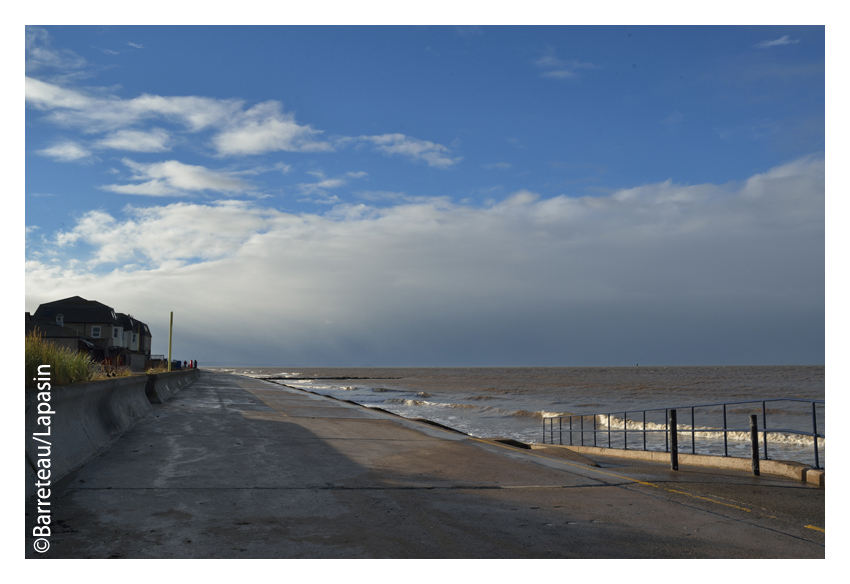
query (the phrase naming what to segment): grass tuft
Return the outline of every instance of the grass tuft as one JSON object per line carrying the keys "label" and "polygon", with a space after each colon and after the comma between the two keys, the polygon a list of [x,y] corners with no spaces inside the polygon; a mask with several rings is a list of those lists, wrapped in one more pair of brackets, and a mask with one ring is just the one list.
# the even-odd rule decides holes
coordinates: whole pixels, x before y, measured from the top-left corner
{"label": "grass tuft", "polygon": [[45,340],[39,331],[35,330],[26,336],[25,345],[25,375],[25,387],[34,388],[38,385],[34,379],[38,374],[38,365],[50,365],[51,385],[59,385],[89,381],[94,377],[99,367],[87,354],[64,347],[58,346]]}
{"label": "grass tuft", "polygon": [[146,371],[147,374],[156,374],[163,373],[167,372],[167,367],[165,363],[161,363],[155,367],[148,368]]}

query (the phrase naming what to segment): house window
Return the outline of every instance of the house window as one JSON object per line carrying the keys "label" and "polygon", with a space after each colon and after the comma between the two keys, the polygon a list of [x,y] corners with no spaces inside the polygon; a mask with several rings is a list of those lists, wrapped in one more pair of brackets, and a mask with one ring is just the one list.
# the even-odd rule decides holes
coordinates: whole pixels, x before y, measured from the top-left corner
{"label": "house window", "polygon": [[137,335],[138,334],[134,333],[132,335],[132,343],[137,343]]}
{"label": "house window", "polygon": [[92,326],[91,334],[92,338],[101,338],[101,326]]}
{"label": "house window", "polygon": [[63,326],[63,321],[64,317],[63,314],[58,314],[56,317],[55,321],[57,325],[62,326]]}
{"label": "house window", "polygon": [[118,328],[113,328],[113,337],[114,339],[118,339],[119,337],[119,332]]}

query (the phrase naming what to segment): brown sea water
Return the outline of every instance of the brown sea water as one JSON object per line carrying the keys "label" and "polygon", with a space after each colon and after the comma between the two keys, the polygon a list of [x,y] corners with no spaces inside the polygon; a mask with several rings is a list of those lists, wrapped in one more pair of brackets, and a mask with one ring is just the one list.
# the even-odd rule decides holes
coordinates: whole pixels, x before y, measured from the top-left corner
{"label": "brown sea water", "polygon": [[[562,430],[553,440],[568,443],[569,420],[558,416],[582,414],[612,414],[595,417],[596,430],[611,430],[612,445],[623,446],[623,425],[630,430],[643,429],[644,419],[638,410],[663,408],[646,414],[646,429],[664,429],[665,408],[678,408],[680,451],[737,456],[749,456],[749,436],[745,431],[729,434],[725,445],[721,434],[704,431],[723,427],[722,408],[695,408],[691,422],[691,405],[777,398],[825,400],[824,366],[703,366],[699,367],[456,368],[210,368],[265,379],[276,383],[345,399],[413,418],[426,418],[479,437],[507,437],[529,442],[542,442],[544,426]],[[750,414],[768,418],[768,427],[812,432],[812,404],[791,401],[727,405],[725,428],[746,430]],[[768,458],[813,463],[813,439],[804,435],[768,433]],[[665,432],[648,433],[647,449],[665,449]],[[814,409],[819,433],[825,433],[825,406],[819,405]],[[642,435],[630,431],[626,438],[628,448],[643,448]],[[593,434],[572,432],[573,443],[593,443]],[[691,434],[680,430],[692,424],[700,431],[692,443]],[[823,466],[826,442],[820,438],[819,461]],[[609,434],[596,434],[597,443],[605,446]],[[587,430],[592,426],[593,418],[583,419]],[[572,419],[577,430],[580,419]]]}

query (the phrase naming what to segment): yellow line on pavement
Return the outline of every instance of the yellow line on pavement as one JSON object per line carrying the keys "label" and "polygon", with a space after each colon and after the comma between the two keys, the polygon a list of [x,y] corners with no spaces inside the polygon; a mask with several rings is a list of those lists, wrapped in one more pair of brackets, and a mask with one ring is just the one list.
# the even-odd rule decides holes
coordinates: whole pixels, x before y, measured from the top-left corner
{"label": "yellow line on pavement", "polygon": [[749,509],[726,503],[709,498],[692,494],[685,492],[667,488],[664,489],[667,491],[680,494],[686,495],[692,497],[701,499],[715,503],[738,509],[747,512],[751,512],[751,510]]}
{"label": "yellow line on pavement", "polygon": [[825,529],[810,525],[805,525],[806,528],[818,531],[825,533]]}

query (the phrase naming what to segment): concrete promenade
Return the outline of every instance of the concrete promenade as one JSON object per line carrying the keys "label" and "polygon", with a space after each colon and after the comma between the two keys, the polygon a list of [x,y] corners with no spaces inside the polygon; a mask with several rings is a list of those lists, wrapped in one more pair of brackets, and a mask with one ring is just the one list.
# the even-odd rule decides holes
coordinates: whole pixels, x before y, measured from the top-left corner
{"label": "concrete promenade", "polygon": [[[592,460],[558,448],[525,450],[490,442],[265,381],[203,371],[198,378],[120,438],[112,448],[54,486],[51,546],[46,554],[35,554],[28,536],[26,557],[69,558],[823,558],[825,554],[824,489],[790,479],[754,476],[741,471],[689,468],[674,472],[661,463],[594,456]],[[27,528],[32,529],[34,509],[27,505]]]}

